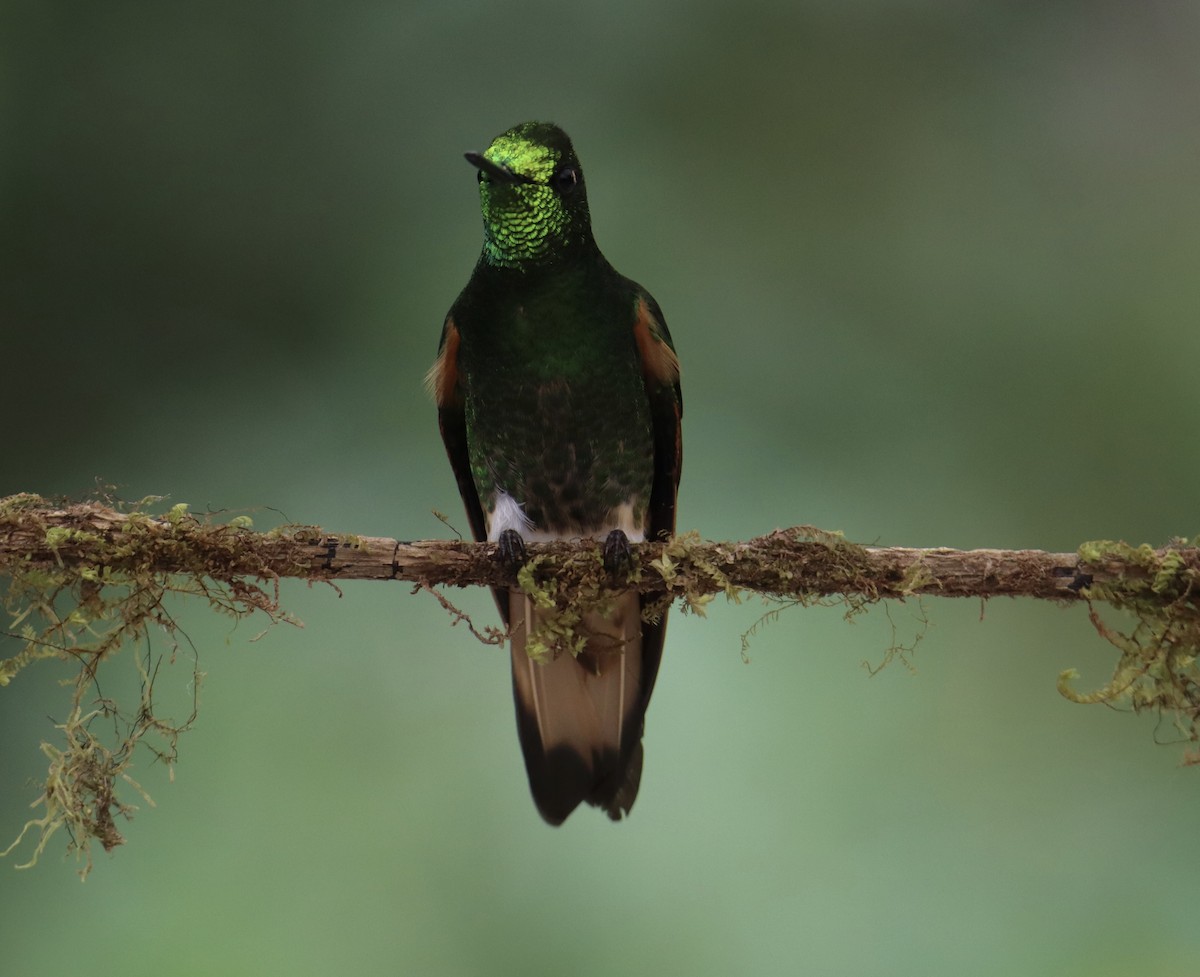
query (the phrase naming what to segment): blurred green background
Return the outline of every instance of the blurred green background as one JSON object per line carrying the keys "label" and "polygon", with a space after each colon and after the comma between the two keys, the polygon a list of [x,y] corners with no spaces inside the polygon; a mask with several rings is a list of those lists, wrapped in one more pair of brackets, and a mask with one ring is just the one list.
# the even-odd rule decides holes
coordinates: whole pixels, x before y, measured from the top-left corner
{"label": "blurred green background", "polygon": [[[686,451],[679,526],[726,540],[808,522],[867,543],[1071,549],[1088,537],[1158,542],[1200,530],[1196,509],[1200,290],[1200,8],[1191,3],[634,2],[19,3],[0,10],[0,319],[5,380],[0,492],[87,494],[99,479],[201,508],[253,509],[260,528],[285,519],[404,539],[444,535],[435,507],[466,527],[422,383],[446,310],[469,274],[481,240],[474,174],[460,155],[523,118],[553,119],[571,132],[586,168],[598,240],[615,266],[645,284],[663,305],[684,365]],[[129,841],[80,885],[59,844],[29,873],[0,862],[4,973],[34,977],[108,968],[129,975],[526,974],[1167,975],[1196,973],[1200,771],[1182,769],[1169,725],[1060,699],[1054,677],[1070,665],[1098,684],[1112,657],[1077,608],[926,601],[932,625],[914,660],[870,678],[860,666],[916,632],[919,607],[899,605],[846,625],[838,608],[791,611],[756,638],[744,665],[738,639],[764,608],[714,605],[707,622],[676,614],[647,728],[644,784],[631,820],[617,825],[586,809],[557,831],[542,825],[529,799],[514,731],[506,653],[477,644],[427,597],[377,583],[313,589],[291,582],[282,591],[304,630],[231,624],[192,604],[175,607],[208,676],[173,785],[147,753],[133,772],[158,801],[125,827]],[[46,764],[38,749],[66,704],[51,664],[0,690],[0,837],[16,835]],[[157,687],[176,719],[187,715],[189,650]],[[491,623],[486,594],[451,595]],[[128,656],[109,669],[114,689],[134,673]]]}

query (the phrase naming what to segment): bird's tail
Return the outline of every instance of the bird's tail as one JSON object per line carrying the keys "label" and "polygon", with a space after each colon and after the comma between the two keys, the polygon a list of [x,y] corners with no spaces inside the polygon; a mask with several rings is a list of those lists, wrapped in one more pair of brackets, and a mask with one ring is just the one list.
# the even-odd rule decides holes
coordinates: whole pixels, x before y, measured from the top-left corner
{"label": "bird's tail", "polygon": [[513,683],[519,735],[534,800],[545,821],[560,825],[581,801],[603,808],[614,821],[628,813],[637,795],[642,765],[642,730],[650,689],[644,687],[641,605],[636,591],[621,594],[608,614],[589,612],[574,629],[586,642],[577,656],[564,651],[547,661],[536,661],[527,654],[528,636],[537,633],[541,614],[528,597],[516,589],[509,594]]}

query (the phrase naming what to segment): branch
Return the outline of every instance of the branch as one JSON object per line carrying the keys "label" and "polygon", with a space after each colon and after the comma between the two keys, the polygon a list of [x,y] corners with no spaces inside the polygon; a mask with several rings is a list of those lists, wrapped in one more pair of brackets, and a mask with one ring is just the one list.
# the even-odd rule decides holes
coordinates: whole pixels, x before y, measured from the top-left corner
{"label": "branch", "polygon": [[[179,630],[165,600],[171,593],[200,597],[215,609],[238,617],[260,611],[272,621],[296,622],[280,607],[278,581],[288,576],[336,585],[346,580],[399,580],[433,592],[448,610],[485,641],[505,639],[496,627],[480,632],[433,586],[518,586],[537,602],[556,638],[543,637],[552,654],[571,644],[581,611],[609,603],[615,590],[634,588],[647,595],[645,614],[661,613],[675,600],[698,612],[719,592],[736,601],[749,592],[786,605],[841,598],[852,612],[883,599],[1008,596],[1087,604],[1090,623],[1120,653],[1109,683],[1085,694],[1071,688],[1074,671],[1061,674],[1058,690],[1074,703],[1127,703],[1135,712],[1147,709],[1171,717],[1183,740],[1200,743],[1200,548],[1185,540],[1160,548],[1105,541],[1083,543],[1076,554],[1025,550],[918,548],[858,546],[838,535],[807,527],[780,530],[743,542],[706,542],[696,534],[634,546],[634,565],[623,580],[608,575],[596,540],[531,544],[527,563],[517,571],[496,557],[496,546],[458,541],[402,541],[293,525],[259,533],[243,515],[222,523],[177,504],[158,516],[148,510],[159,498],[128,505],[108,500],[59,505],[26,493],[0,500],[0,577],[9,577],[2,604],[11,622],[0,638],[16,645],[16,654],[0,657],[0,686],[6,686],[30,663],[45,658],[74,660],[79,666],[67,717],[58,727],[65,745],[42,744],[50,763],[40,803],[45,813],[27,824],[8,852],[31,831],[37,839],[30,866],[59,827],[67,827],[71,846],[90,868],[89,841],[95,837],[107,850],[123,843],[115,821],[133,810],[115,795],[120,785],[146,796],[128,774],[137,746],[147,747],[169,767],[175,762],[177,737],[192,725],[195,711],[180,725],[156,716],[153,692],[158,666],[176,657]],[[96,670],[124,646],[137,642],[147,649],[135,658],[142,698],[131,710],[99,695]],[[1095,607],[1100,601],[1131,615],[1124,630],[1104,622]],[[155,660],[149,646],[165,637],[167,649]],[[1184,762],[1200,764],[1200,753],[1191,752]],[[203,677],[196,665],[193,690]]]}
{"label": "branch", "polygon": [[[11,565],[106,568],[110,572],[203,573],[217,580],[299,578],[315,581],[394,580],[426,585],[513,586],[513,571],[497,560],[495,544],[440,540],[412,541],[329,532],[315,526],[288,526],[262,533],[236,522],[221,524],[198,518],[178,506],[165,516],[155,517],[92,502],[53,507],[34,497],[15,496],[0,502],[0,572]],[[1078,554],[1025,550],[925,548],[858,546],[835,534],[798,526],[739,542],[706,542],[691,534],[670,542],[634,545],[639,573],[630,585],[645,593],[701,596],[737,589],[790,599],[837,595],[878,599],[931,595],[945,597],[1026,597],[1064,601],[1078,601],[1092,585],[1118,586],[1132,578],[1147,579],[1145,560],[1135,552],[1098,551],[1088,560]],[[596,540],[529,544],[541,572],[558,577],[566,588],[581,586],[594,571]],[[1200,548],[1173,547],[1153,551],[1157,559],[1169,554],[1192,572],[1200,568]]]}

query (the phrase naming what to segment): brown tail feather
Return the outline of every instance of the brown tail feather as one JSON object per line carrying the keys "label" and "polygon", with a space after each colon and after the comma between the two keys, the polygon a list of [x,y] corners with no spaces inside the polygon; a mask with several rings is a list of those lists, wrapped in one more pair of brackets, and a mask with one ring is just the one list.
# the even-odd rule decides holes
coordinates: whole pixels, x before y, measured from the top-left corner
{"label": "brown tail feather", "polygon": [[553,825],[561,824],[581,801],[603,808],[615,820],[628,813],[637,795],[642,763],[641,737],[645,711],[661,654],[662,622],[648,627],[649,647],[644,639],[640,600],[634,591],[621,596],[610,615],[588,615],[578,630],[588,635],[586,645],[576,658],[564,652],[545,664],[533,661],[526,653],[526,637],[538,624],[537,610],[523,594],[514,590],[509,597],[514,697],[520,738],[533,798],[543,818]]}

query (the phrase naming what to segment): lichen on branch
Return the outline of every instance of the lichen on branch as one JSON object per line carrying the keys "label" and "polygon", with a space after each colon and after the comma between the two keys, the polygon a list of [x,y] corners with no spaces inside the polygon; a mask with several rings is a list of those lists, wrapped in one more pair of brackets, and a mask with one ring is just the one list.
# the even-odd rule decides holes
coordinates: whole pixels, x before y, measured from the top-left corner
{"label": "lichen on branch", "polygon": [[[234,618],[261,612],[270,623],[295,622],[279,604],[278,581],[286,576],[333,584],[348,580],[403,580],[434,593],[451,614],[485,642],[504,638],[496,628],[477,629],[437,588],[447,586],[519,587],[548,609],[543,630],[528,643],[534,654],[569,653],[583,611],[601,609],[619,587],[645,593],[647,614],[661,613],[674,601],[701,615],[716,594],[736,602],[753,593],[781,606],[843,601],[852,613],[880,601],[925,597],[1026,597],[1068,604],[1086,602],[1094,629],[1120,652],[1111,680],[1092,692],[1077,692],[1064,672],[1058,688],[1072,702],[1122,703],[1170,717],[1187,743],[1200,743],[1200,552],[1195,541],[1177,540],[1162,548],[1107,542],[1083,543],[1078,552],[861,546],[812,527],[793,527],[741,542],[709,542],[694,533],[634,546],[634,565],[624,580],[610,580],[594,540],[529,544],[529,562],[516,574],[491,544],[433,540],[411,542],[291,525],[261,532],[243,515],[223,520],[151,497],[129,505],[110,498],[68,504],[24,493],[0,500],[0,581],[8,624],[0,634],[0,686],[10,685],[32,663],[51,658],[73,662],[78,668],[57,745],[42,745],[50,763],[39,803],[42,815],[30,821],[9,851],[30,835],[35,838],[31,865],[57,830],[65,827],[87,873],[91,840],[110,850],[123,842],[116,825],[134,809],[117,795],[124,788],[148,800],[129,772],[138,747],[170,766],[175,762],[177,739],[196,716],[177,722],[158,716],[152,693],[159,660],[174,658],[182,636],[167,606],[168,597],[191,596]],[[137,704],[123,706],[100,696],[96,674],[123,646],[148,645],[152,629],[167,646],[135,656],[143,695]],[[1102,619],[1097,604],[1112,607],[1129,622],[1119,627]],[[1200,762],[1194,746],[1184,762]]]}
{"label": "lichen on branch", "polygon": [[[1085,694],[1075,691],[1071,683],[1078,676],[1074,670],[1065,671],[1059,676],[1058,690],[1073,702],[1117,704],[1127,701],[1135,713],[1148,711],[1169,719],[1183,740],[1193,745],[1184,752],[1184,764],[1200,764],[1200,685],[1200,570],[1195,557],[1196,540],[1177,540],[1173,546],[1158,549],[1113,541],[1092,541],[1080,546],[1080,561],[1098,572],[1086,591],[1089,602],[1089,617],[1096,631],[1121,653],[1110,680],[1103,686]],[[1134,621],[1125,631],[1106,624],[1096,606],[1096,602],[1107,604]]]}
{"label": "lichen on branch", "polygon": [[[271,622],[292,620],[279,605],[276,577],[260,565],[257,582],[223,572],[237,547],[237,533],[249,527],[244,518],[235,526],[215,524],[194,516],[178,504],[156,518],[147,509],[162,500],[152,497],[129,505],[109,500],[63,507],[29,494],[0,499],[0,599],[9,624],[0,634],[0,649],[14,649],[0,661],[0,686],[8,686],[29,664],[51,658],[73,662],[77,667],[64,719],[56,724],[60,742],[41,744],[49,763],[42,791],[33,805],[42,809],[3,853],[8,856],[28,835],[36,838],[30,857],[16,867],[34,865],[55,832],[65,828],[86,876],[91,867],[90,844],[95,839],[107,852],[124,842],[117,825],[136,809],[120,797],[122,784],[150,804],[154,803],[128,772],[139,746],[171,768],[176,759],[178,737],[195,721],[195,699],[189,716],[180,722],[159,716],[154,697],[155,679],[163,656],[173,661],[183,636],[167,605],[168,596],[200,597],[215,611],[238,617],[261,611]],[[140,699],[124,705],[99,694],[99,669],[123,648],[146,644],[146,655],[130,654],[139,675]],[[148,648],[151,628],[163,649],[156,659]],[[202,674],[196,664],[190,685],[197,696]]]}

